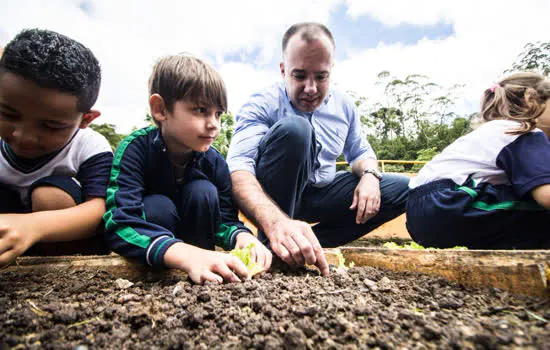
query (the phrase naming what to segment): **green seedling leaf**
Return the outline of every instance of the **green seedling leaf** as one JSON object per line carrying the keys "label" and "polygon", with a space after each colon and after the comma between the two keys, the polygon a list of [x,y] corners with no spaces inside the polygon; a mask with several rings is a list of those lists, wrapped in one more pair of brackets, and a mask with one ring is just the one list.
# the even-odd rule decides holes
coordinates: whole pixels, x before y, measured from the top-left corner
{"label": "green seedling leaf", "polygon": [[394,242],[387,242],[383,244],[384,249],[385,248],[392,249],[402,249],[403,247]]}
{"label": "green seedling leaf", "polygon": [[339,263],[338,267],[341,268],[345,268],[345,259],[342,252],[339,250],[337,250],[336,253],[335,253],[338,258]]}
{"label": "green seedling leaf", "polygon": [[256,247],[254,243],[250,243],[249,245],[243,248],[237,248],[233,249],[230,253],[240,259],[246,266],[249,272],[250,278],[264,271],[263,267],[256,263],[251,261],[251,256],[250,258],[252,248]]}
{"label": "green seedling leaf", "polygon": [[383,247],[389,249],[402,249],[423,250],[427,249],[436,250],[468,250],[468,248],[464,246],[456,246],[452,248],[442,249],[430,247],[424,247],[415,242],[413,242],[406,244],[400,245],[394,242],[387,242],[383,244]]}
{"label": "green seedling leaf", "polygon": [[342,252],[338,249],[335,252],[335,253],[338,258],[339,263],[338,268],[341,269],[348,270],[346,269],[351,268],[355,266],[355,264],[354,262],[350,262],[347,267],[346,265],[346,261],[344,257]]}

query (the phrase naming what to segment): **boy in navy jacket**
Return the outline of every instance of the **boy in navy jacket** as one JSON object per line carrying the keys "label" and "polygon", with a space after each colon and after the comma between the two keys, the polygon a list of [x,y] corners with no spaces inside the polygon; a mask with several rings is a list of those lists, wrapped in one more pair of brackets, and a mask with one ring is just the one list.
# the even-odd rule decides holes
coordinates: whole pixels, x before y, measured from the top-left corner
{"label": "boy in navy jacket", "polygon": [[188,55],[163,57],[155,66],[149,82],[151,116],[156,125],[136,131],[130,135],[119,145],[114,158],[107,195],[107,212],[104,216],[108,240],[112,249],[122,255],[137,259],[151,266],[161,266],[185,270],[194,282],[201,283],[205,281],[232,282],[248,277],[247,267],[235,256],[213,251],[215,244],[227,250],[237,247],[241,248],[253,243],[252,259],[266,269],[271,265],[271,254],[238,219],[237,209],[233,206],[231,180],[227,164],[221,154],[211,147],[220,130],[220,118],[227,106],[226,90],[221,76],[210,66],[198,59]]}

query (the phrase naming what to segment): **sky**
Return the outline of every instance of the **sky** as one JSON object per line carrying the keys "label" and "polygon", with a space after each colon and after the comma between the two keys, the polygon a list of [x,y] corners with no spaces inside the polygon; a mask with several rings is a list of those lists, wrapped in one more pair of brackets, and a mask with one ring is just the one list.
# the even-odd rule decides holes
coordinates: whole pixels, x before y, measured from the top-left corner
{"label": "sky", "polygon": [[134,127],[144,126],[148,105],[147,82],[155,61],[165,55],[188,52],[212,64],[221,74],[227,86],[230,111],[235,115],[252,93],[280,81],[281,39],[287,28],[295,22],[314,21],[327,25],[336,40],[336,53],[331,82],[340,88],[373,101],[379,101],[381,88],[376,82],[378,73],[385,71],[402,78],[410,74],[424,74],[432,81],[444,86],[461,85],[454,111],[460,115],[477,112],[482,91],[503,77],[502,72],[510,67],[527,42],[549,41],[550,0],[456,0],[389,0],[379,1],[357,0],[158,0],[152,1],[130,0],[0,0],[0,46],[4,46],[21,30],[27,28],[42,28],[56,31],[78,40],[93,51],[102,66],[102,87],[95,107],[103,113],[97,122],[115,124],[119,133],[127,133]]}

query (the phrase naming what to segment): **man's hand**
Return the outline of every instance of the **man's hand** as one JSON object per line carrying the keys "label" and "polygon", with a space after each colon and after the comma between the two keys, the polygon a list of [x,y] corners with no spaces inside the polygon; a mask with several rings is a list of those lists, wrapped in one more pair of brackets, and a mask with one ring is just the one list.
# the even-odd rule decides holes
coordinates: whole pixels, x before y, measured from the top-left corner
{"label": "man's hand", "polygon": [[363,224],[369,219],[373,217],[379,212],[381,197],[379,181],[376,177],[371,174],[364,174],[361,178],[355,190],[352,204],[349,209],[351,210],[357,209],[356,222],[358,224]]}
{"label": "man's hand", "polygon": [[268,270],[271,265],[272,261],[272,253],[268,250],[266,246],[259,241],[256,237],[251,234],[247,232],[242,232],[237,235],[235,248],[241,249],[247,247],[251,242],[255,245],[251,250],[250,255],[251,261],[257,264],[265,270]]}
{"label": "man's hand", "polygon": [[2,214],[0,217],[0,267],[7,265],[23,254],[23,253],[35,243],[39,241],[40,233],[33,225],[33,221],[26,217],[28,214]]}
{"label": "man's hand", "polygon": [[275,253],[284,261],[289,264],[296,264],[301,265],[308,264],[317,266],[323,275],[329,274],[328,264],[321,246],[310,225],[305,222],[286,218],[286,219],[278,221],[273,230],[265,233],[269,239],[271,247]]}
{"label": "man's hand", "polygon": [[248,270],[244,263],[235,256],[225,253],[207,250],[183,243],[175,243],[165,252],[164,261],[167,267],[184,270],[195,283],[201,284],[207,281],[221,283],[224,281],[229,282],[241,282],[241,279],[249,279]]}

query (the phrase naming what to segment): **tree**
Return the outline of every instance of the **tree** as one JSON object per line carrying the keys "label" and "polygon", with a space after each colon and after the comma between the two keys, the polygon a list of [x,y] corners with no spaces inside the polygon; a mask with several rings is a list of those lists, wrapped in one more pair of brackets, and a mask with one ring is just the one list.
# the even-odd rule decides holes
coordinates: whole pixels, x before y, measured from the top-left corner
{"label": "tree", "polygon": [[234,118],[230,112],[228,112],[221,115],[221,122],[220,135],[216,139],[213,144],[213,145],[226,159],[228,151],[230,142],[234,132],[234,122],[235,124]]}
{"label": "tree", "polygon": [[104,136],[108,141],[114,151],[119,144],[127,135],[122,134],[118,134],[115,129],[115,125],[107,123],[102,124],[90,124],[90,128]]}
{"label": "tree", "polygon": [[[427,76],[416,74],[411,74],[403,78],[392,76],[387,70],[379,73],[376,85],[383,87],[384,97],[383,101],[368,104],[366,99],[354,95],[362,124],[368,135],[368,141],[375,150],[379,159],[416,160],[422,152],[426,153],[428,149],[438,153],[459,137],[470,131],[470,125],[471,117],[458,117],[452,109],[457,98],[456,90],[462,86],[456,84],[447,88],[430,80]],[[385,170],[396,171],[410,171],[411,165],[388,165]]]}
{"label": "tree", "polygon": [[533,71],[546,76],[550,76],[550,42],[538,42],[534,43],[527,43],[524,47],[524,51],[518,55],[516,61],[512,64],[512,68],[505,71],[504,73],[509,73],[515,71]]}

